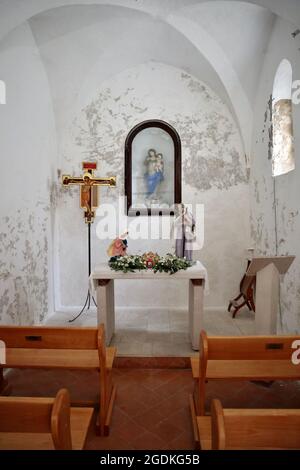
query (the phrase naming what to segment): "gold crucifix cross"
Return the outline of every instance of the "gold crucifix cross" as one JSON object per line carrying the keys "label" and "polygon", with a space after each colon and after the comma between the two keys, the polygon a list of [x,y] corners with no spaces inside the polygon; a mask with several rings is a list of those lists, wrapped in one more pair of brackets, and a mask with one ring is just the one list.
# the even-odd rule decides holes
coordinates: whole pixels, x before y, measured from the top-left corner
{"label": "gold crucifix cross", "polygon": [[94,177],[94,172],[97,168],[97,162],[83,162],[82,167],[84,171],[83,175],[80,177],[74,177],[67,175],[62,175],[62,183],[64,186],[73,185],[80,185],[80,206],[84,211],[85,222],[89,224],[93,222],[95,215],[95,211],[99,205],[98,198],[98,186],[116,186],[116,177],[114,176],[105,178],[99,177]]}

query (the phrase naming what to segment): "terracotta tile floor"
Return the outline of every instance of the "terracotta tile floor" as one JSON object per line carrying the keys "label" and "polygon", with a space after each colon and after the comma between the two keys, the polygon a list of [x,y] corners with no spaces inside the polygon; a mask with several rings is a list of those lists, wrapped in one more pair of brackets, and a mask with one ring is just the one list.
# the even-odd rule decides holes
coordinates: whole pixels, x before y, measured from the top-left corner
{"label": "terracotta tile floor", "polygon": [[[190,369],[145,369],[115,368],[114,373],[114,379],[117,386],[117,396],[113,413],[110,436],[104,438],[96,436],[92,426],[89,433],[86,445],[86,449],[125,450],[151,449],[160,450],[173,449],[177,450],[186,449],[194,449],[194,443],[188,401],[188,396],[194,387]],[[300,382],[275,382],[270,386],[265,386],[249,382],[223,382],[210,381],[207,387],[207,410],[211,397],[220,398],[225,407],[269,407],[300,408]],[[54,371],[16,370],[9,373],[9,380],[13,387],[13,395],[44,395],[53,396],[60,387],[67,386],[73,398],[82,398],[93,397],[97,382],[97,376],[87,372],[62,372]]]}

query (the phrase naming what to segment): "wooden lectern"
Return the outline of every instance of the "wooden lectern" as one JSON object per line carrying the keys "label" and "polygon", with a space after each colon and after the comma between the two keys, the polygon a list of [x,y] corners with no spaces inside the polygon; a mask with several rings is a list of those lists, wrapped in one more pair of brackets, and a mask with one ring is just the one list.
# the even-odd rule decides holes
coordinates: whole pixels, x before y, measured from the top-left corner
{"label": "wooden lectern", "polygon": [[256,334],[261,335],[272,335],[277,334],[277,318],[279,303],[279,292],[280,274],[285,274],[288,270],[295,258],[295,256],[279,256],[277,257],[257,257],[253,258],[247,270],[246,275],[248,276],[252,276],[256,275],[256,298],[255,303],[256,307],[255,316],[255,326]]}

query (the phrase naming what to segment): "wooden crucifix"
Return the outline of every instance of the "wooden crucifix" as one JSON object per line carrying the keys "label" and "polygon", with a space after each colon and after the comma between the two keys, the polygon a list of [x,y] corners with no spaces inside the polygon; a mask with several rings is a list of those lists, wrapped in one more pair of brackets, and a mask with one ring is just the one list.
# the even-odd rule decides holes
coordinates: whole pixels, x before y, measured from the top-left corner
{"label": "wooden crucifix", "polygon": [[99,205],[98,198],[98,186],[116,186],[116,178],[115,176],[103,178],[94,176],[94,172],[97,168],[97,162],[82,162],[82,168],[84,172],[81,177],[74,177],[67,175],[62,175],[62,183],[64,186],[73,185],[80,185],[80,206],[84,211],[85,222],[89,224],[93,222],[95,215],[95,211]]}

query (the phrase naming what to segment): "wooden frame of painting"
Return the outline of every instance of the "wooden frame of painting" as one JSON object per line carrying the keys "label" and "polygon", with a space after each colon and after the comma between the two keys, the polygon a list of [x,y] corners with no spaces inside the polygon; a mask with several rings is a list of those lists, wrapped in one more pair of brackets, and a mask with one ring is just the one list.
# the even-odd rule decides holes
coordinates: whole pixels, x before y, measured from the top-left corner
{"label": "wooden frame of painting", "polygon": [[125,180],[126,212],[128,216],[151,215],[174,215],[175,209],[175,205],[181,203],[181,141],[178,133],[171,125],[164,121],[160,120],[147,120],[136,125],[129,133],[126,139],[125,146]]}

